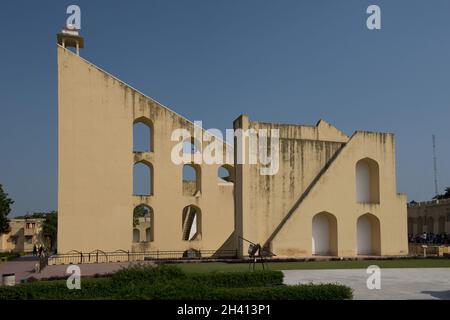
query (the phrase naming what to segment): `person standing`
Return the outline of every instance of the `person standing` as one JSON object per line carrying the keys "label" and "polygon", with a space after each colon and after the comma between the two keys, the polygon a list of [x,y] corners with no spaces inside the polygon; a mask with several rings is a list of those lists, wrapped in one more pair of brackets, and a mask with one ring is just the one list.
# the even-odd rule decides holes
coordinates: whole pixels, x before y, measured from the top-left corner
{"label": "person standing", "polygon": [[34,244],[33,249],[33,255],[36,256],[37,254],[37,248],[36,244]]}
{"label": "person standing", "polygon": [[422,237],[422,243],[425,244],[426,244],[427,238],[427,233],[425,232],[423,232]]}

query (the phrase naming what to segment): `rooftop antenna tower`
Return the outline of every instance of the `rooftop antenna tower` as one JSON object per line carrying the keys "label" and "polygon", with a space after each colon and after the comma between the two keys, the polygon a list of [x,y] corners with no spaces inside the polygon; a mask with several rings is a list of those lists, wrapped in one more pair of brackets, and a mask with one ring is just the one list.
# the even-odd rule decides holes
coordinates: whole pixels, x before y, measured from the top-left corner
{"label": "rooftop antenna tower", "polygon": [[437,169],[437,165],[436,146],[436,137],[433,133],[432,137],[433,147],[433,159],[434,177],[435,195],[436,197],[439,193],[438,188]]}

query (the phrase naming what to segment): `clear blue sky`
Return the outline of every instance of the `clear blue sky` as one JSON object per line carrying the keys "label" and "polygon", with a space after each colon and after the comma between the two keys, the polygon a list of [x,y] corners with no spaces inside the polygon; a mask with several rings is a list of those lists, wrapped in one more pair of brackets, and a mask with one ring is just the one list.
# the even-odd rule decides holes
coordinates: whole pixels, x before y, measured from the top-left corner
{"label": "clear blue sky", "polygon": [[[53,1],[1,1],[0,10],[0,182],[15,201],[13,215],[57,209],[57,103],[56,34],[65,25],[65,9],[70,4],[79,4],[82,10],[82,33],[87,42],[81,55],[191,120],[203,120],[205,128],[231,128],[233,119],[245,112],[254,120],[307,124],[314,124],[322,117],[350,135],[355,129],[394,132],[397,138],[398,191],[407,193],[410,200],[424,200],[434,196],[431,136],[434,132],[438,137],[439,181],[441,190],[450,183],[450,0],[419,1],[312,0],[266,1],[259,0],[101,1]],[[369,31],[366,27],[366,7],[371,4],[379,4],[382,10],[382,31]]]}

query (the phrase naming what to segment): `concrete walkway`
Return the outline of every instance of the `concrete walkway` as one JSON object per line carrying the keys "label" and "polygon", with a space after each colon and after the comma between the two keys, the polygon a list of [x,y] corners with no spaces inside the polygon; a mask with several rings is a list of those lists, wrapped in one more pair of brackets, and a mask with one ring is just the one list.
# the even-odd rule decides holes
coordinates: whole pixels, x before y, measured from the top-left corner
{"label": "concrete walkway", "polygon": [[[110,274],[134,264],[154,264],[149,261],[140,261],[138,262],[122,262],[110,263],[88,264],[77,264],[80,268],[81,273],[81,277],[88,276],[100,275],[105,274]],[[42,279],[56,277],[63,277],[67,278],[66,270],[71,265],[51,265],[53,266],[48,266],[40,273],[33,274],[33,277],[37,279]]]}
{"label": "concrete walkway", "polygon": [[[39,263],[39,258],[31,255],[20,257],[11,261],[5,262],[0,262],[0,277],[4,274],[14,273],[16,277],[16,283],[20,283],[21,279],[25,279],[34,274],[33,271],[35,265]],[[0,286],[3,279],[0,278]]]}
{"label": "concrete walkway", "polygon": [[[38,279],[43,279],[57,277],[68,278],[66,271],[69,265],[46,266],[41,273],[35,273],[33,270],[39,262],[39,258],[29,255],[31,256],[23,256],[12,261],[0,263],[0,285],[2,280],[1,275],[5,274],[14,273],[16,277],[16,283],[20,283],[23,280],[32,277]],[[114,273],[120,269],[137,263],[138,262],[121,262],[117,263],[84,264],[78,264],[81,270],[81,276],[90,276]],[[139,264],[152,264],[152,262],[146,262],[140,261]]]}
{"label": "concrete walkway", "polygon": [[354,299],[359,300],[399,300],[422,299],[443,299],[450,300],[450,268],[387,268],[381,270],[381,290],[374,289],[370,291],[367,287],[366,282],[370,275],[366,273],[366,269],[300,270],[289,270],[283,271],[285,276],[284,281],[287,284],[322,283],[337,283],[346,285],[354,289]]}

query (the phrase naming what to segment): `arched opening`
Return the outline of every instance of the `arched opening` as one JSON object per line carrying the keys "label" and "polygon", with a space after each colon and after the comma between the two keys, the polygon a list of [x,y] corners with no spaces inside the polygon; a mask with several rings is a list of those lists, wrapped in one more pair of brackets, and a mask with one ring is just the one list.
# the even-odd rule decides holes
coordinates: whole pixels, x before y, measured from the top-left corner
{"label": "arched opening", "polygon": [[145,230],[146,238],[146,242],[150,242],[153,241],[153,237],[152,230],[150,227]]}
{"label": "arched opening", "polygon": [[367,213],[359,217],[357,221],[357,255],[381,255],[380,232],[380,224],[379,219],[375,216],[371,214]]}
{"label": "arched opening", "polygon": [[194,162],[197,160],[202,159],[202,146],[201,142],[193,137],[189,140],[187,140],[183,141],[183,145],[182,148],[184,163],[190,162]]}
{"label": "arched opening", "polygon": [[145,239],[139,240],[142,242],[150,242],[154,240],[154,213],[152,208],[146,205],[142,204],[137,206],[136,206],[133,212],[133,228],[139,230],[139,234],[145,234]]}
{"label": "arched opening", "polygon": [[136,243],[140,242],[140,233],[139,229],[135,228],[133,230],[133,242]]}
{"label": "arched opening", "polygon": [[182,181],[182,191],[183,195],[188,196],[198,196],[201,191],[201,169],[199,165],[191,164],[183,164]]}
{"label": "arched opening", "polygon": [[134,165],[133,174],[133,194],[137,196],[148,196],[153,195],[153,167],[150,163],[144,162],[139,162]]}
{"label": "arched opening", "polygon": [[135,120],[133,124],[133,152],[153,152],[154,141],[153,136],[154,136],[153,129],[153,124],[151,120],[144,117],[142,117]]}
{"label": "arched opening", "polygon": [[312,255],[322,255],[326,256],[333,255],[337,255],[338,251],[337,224],[337,220],[334,215],[326,212],[322,212],[314,216],[312,220]]}
{"label": "arched opening", "polygon": [[444,234],[445,232],[445,226],[446,220],[444,216],[440,216],[439,218],[438,227],[438,233],[440,234]]}
{"label": "arched opening", "polygon": [[183,209],[182,216],[182,240],[186,241],[199,240],[201,233],[201,212],[199,208],[193,205],[189,205]]}
{"label": "arched opening", "polygon": [[430,233],[434,233],[434,219],[432,217],[428,217],[427,220],[427,232]]}
{"label": "arched opening", "polygon": [[417,233],[419,234],[423,233],[423,219],[424,218],[420,217],[418,218],[417,219]]}
{"label": "arched opening", "polygon": [[359,203],[380,203],[379,178],[379,167],[377,162],[368,158],[360,160],[356,163],[356,201]]}
{"label": "arched opening", "polygon": [[234,183],[235,181],[235,176],[233,167],[229,165],[222,165],[218,170],[218,182],[221,183]]}

